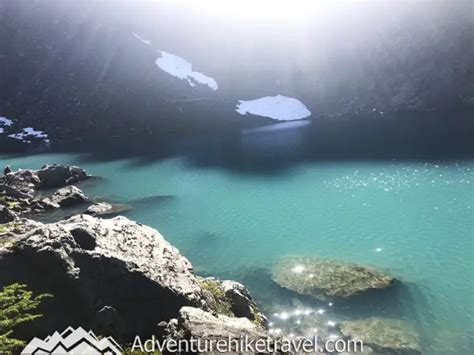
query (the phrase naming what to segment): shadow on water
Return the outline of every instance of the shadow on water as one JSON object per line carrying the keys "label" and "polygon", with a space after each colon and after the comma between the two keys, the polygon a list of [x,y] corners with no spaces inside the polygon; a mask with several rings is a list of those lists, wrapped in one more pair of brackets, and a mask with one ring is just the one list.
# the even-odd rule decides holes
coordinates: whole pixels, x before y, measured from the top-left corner
{"label": "shadow on water", "polygon": [[83,214],[86,210],[92,203],[88,202],[81,203],[70,207],[64,207],[52,210],[45,211],[40,213],[37,213],[31,216],[35,220],[44,223],[55,223],[59,221],[63,220],[78,214]]}
{"label": "shadow on water", "polygon": [[141,198],[139,198],[127,201],[126,203],[134,208],[144,208],[142,209],[159,207],[162,205],[174,202],[176,200],[176,196],[172,195],[156,195],[154,196],[149,196]]}
{"label": "shadow on water", "polygon": [[246,126],[222,128],[183,135],[171,134],[139,136],[117,138],[103,137],[84,137],[81,143],[59,143],[53,148],[57,152],[82,153],[77,163],[102,162],[127,159],[131,169],[148,165],[160,160],[175,157],[184,157],[190,165],[200,167],[219,167],[244,173],[267,174],[283,173],[288,169],[303,162],[335,160],[441,160],[470,159],[474,158],[474,122],[471,113],[417,113],[386,115],[382,117],[378,115],[360,117],[334,118],[314,118],[310,124],[303,125],[299,122],[287,123],[277,123],[258,127]]}

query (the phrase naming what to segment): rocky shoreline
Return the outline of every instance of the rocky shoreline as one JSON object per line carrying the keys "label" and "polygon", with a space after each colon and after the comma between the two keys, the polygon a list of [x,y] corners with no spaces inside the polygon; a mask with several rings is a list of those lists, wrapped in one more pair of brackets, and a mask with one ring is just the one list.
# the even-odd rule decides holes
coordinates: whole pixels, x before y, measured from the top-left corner
{"label": "rocky shoreline", "polygon": [[[8,168],[0,179],[0,287],[18,282],[27,285],[36,294],[48,293],[54,296],[43,303],[41,311],[45,316],[16,330],[16,336],[26,340],[36,337],[44,338],[56,330],[65,329],[69,326],[93,329],[95,333],[112,335],[120,344],[130,344],[136,334],[144,337],[157,335],[164,339],[225,339],[246,336],[250,339],[271,338],[275,339],[294,338],[294,334],[285,334],[278,330],[261,311],[245,286],[238,282],[196,275],[190,262],[156,230],[121,216],[111,217],[131,207],[126,205],[116,205],[106,202],[94,203],[74,184],[92,177],[79,167],[62,165],[46,165],[38,170],[19,170],[15,172]],[[373,290],[393,287],[395,279],[378,271],[358,265],[305,257],[285,257],[274,264],[272,279],[283,288],[324,301],[341,298],[348,298]],[[350,320],[325,326],[334,330],[330,333],[322,329],[318,335],[323,342],[337,334],[343,340],[358,339],[366,343],[364,353],[399,354],[422,354],[417,334],[402,322],[378,318],[364,320]],[[34,220],[37,215],[76,205],[81,213],[53,223],[46,224]],[[320,316],[308,310],[308,322]]]}
{"label": "rocky shoreline", "polygon": [[[93,329],[98,334],[112,334],[117,341],[126,344],[138,334],[144,337],[160,334],[166,329],[169,334],[199,333],[199,329],[210,320],[219,319],[222,324],[215,331],[215,335],[221,335],[249,333],[268,334],[266,319],[245,287],[238,282],[211,278],[202,278],[195,275],[191,263],[161,236],[158,231],[123,217],[104,219],[96,216],[110,216],[126,209],[124,205],[101,203],[91,205],[80,214],[55,223],[45,224],[33,220],[37,215],[52,210],[84,203],[89,200],[78,187],[69,184],[91,178],[83,169],[71,166],[54,165],[43,167],[39,170],[20,170],[12,173],[7,167],[6,173],[0,180],[0,214],[1,218],[0,245],[0,286],[18,282],[26,284],[36,293],[48,293],[55,296],[43,305],[41,311],[46,315],[16,332],[22,338],[45,337],[55,330],[75,326]],[[178,319],[186,313],[193,321],[185,326],[186,332],[177,329]],[[60,188],[46,197],[41,191],[53,188]]]}

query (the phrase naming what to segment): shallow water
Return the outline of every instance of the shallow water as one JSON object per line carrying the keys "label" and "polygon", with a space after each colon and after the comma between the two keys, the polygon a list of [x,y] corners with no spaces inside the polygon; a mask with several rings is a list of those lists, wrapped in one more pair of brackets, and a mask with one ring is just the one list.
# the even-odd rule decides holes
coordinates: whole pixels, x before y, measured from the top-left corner
{"label": "shallow water", "polygon": [[[289,319],[280,319],[272,313],[292,312],[301,308],[325,311],[324,320],[336,321],[343,319],[379,315],[405,319],[413,323],[422,335],[424,348],[428,354],[470,354],[473,347],[474,203],[473,199],[474,161],[433,162],[306,162],[272,174],[252,174],[216,167],[198,167],[182,156],[143,164],[131,159],[98,162],[70,154],[44,154],[40,155],[0,159],[1,164],[9,163],[14,167],[38,167],[47,162],[72,163],[83,166],[91,173],[106,178],[88,181],[81,186],[89,195],[124,203],[129,202],[134,208],[126,216],[155,227],[190,259],[198,273],[238,279],[246,283],[277,326],[289,329],[301,319],[296,311]],[[373,299],[360,299],[350,303],[329,305],[311,301],[279,288],[270,279],[269,268],[276,257],[289,254],[322,256],[353,261],[377,267],[398,277],[404,284],[399,289]]]}

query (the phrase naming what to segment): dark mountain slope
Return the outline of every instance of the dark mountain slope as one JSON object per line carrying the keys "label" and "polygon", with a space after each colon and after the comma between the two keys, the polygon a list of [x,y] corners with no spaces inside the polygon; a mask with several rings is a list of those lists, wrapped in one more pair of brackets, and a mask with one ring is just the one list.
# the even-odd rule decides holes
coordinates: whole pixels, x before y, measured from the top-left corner
{"label": "dark mountain slope", "polygon": [[[140,137],[167,137],[189,133],[220,131],[249,123],[233,111],[238,99],[252,99],[278,93],[299,98],[313,113],[313,121],[343,116],[346,127],[374,115],[381,118],[389,112],[446,111],[471,110],[474,104],[474,22],[472,1],[462,1],[341,3],[333,6],[324,6],[300,21],[279,21],[258,18],[230,20],[226,17],[188,6],[148,2],[30,1],[5,0],[0,3],[0,64],[2,79],[0,83],[0,116],[18,119],[12,130],[30,125],[49,132],[55,142]],[[159,48],[192,61],[194,67],[217,80],[220,89],[215,92],[201,86],[194,88],[162,71],[155,64]],[[452,129],[450,120],[459,117],[468,121],[460,125],[463,135],[473,125],[464,115],[441,115]],[[133,36],[133,31],[152,42],[152,46],[146,45]],[[414,123],[413,130],[425,129]],[[440,127],[439,114],[434,125]],[[0,138],[5,143],[5,135]]]}

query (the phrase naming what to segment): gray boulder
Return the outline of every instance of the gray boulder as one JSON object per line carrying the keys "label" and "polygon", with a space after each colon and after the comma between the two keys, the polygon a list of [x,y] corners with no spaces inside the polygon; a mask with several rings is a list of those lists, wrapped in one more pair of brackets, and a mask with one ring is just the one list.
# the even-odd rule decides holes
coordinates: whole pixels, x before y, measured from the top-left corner
{"label": "gray boulder", "polygon": [[40,181],[40,188],[50,188],[59,187],[70,184],[79,182],[80,181],[89,178],[85,170],[80,168],[76,166],[62,165],[54,165],[56,164],[50,166],[48,165],[43,166],[42,169],[35,171]]}
{"label": "gray boulder", "polygon": [[98,324],[102,327],[111,319],[120,320],[120,334],[112,334],[119,340],[130,340],[137,334],[148,336],[154,333],[159,322],[177,317],[179,309],[185,305],[209,309],[203,297],[202,290],[189,262],[155,230],[122,217],[102,219],[86,215],[79,215],[54,224],[35,223],[21,234],[15,234],[16,242],[0,249],[0,286],[16,282],[26,283],[36,293],[49,293],[55,296],[45,302],[41,311],[45,316],[28,325],[28,329],[19,329],[20,334],[25,338],[33,336],[46,336],[55,330],[76,324],[91,330]]}
{"label": "gray boulder", "polygon": [[130,207],[126,205],[120,204],[113,204],[105,202],[101,202],[90,206],[87,208],[86,213],[95,216],[105,217],[110,216],[117,215],[126,211],[130,210]]}
{"label": "gray boulder", "polygon": [[52,201],[50,197],[44,197],[46,198],[41,198],[33,201],[32,204],[32,208],[35,212],[39,212],[52,210],[57,209],[61,207],[57,202]]}
{"label": "gray boulder", "polygon": [[[165,332],[165,338],[178,340],[185,339],[198,339],[216,344],[219,341],[227,342],[231,339],[239,340],[245,337],[250,341],[255,341],[259,339],[267,339],[268,333],[264,330],[246,318],[236,318],[223,315],[215,315],[198,308],[188,307],[183,307],[179,313],[179,317],[170,321],[166,327]],[[217,348],[213,351],[206,354],[218,354]],[[232,348],[233,354],[239,349]]]}
{"label": "gray boulder", "polygon": [[74,186],[68,186],[62,188],[58,190],[52,195],[50,199],[53,204],[56,204],[62,207],[66,207],[85,202],[87,201],[87,198],[82,191],[78,188]]}
{"label": "gray boulder", "polygon": [[27,169],[26,170],[20,169],[15,172],[11,172],[4,176],[0,177],[0,185],[1,189],[11,196],[17,198],[31,198],[36,188],[40,183],[40,181],[35,171]]}
{"label": "gray boulder", "polygon": [[22,169],[9,173],[4,176],[0,177],[0,185],[7,185],[14,189],[27,195],[33,194],[37,189],[44,188],[57,188],[84,180],[90,177],[85,170],[76,166],[62,165],[55,165],[44,165],[40,170]]}
{"label": "gray boulder", "polygon": [[11,222],[16,219],[16,214],[10,210],[6,207],[2,206],[0,206],[0,224],[8,223]]}
{"label": "gray boulder", "polygon": [[225,280],[221,282],[221,286],[225,294],[231,305],[231,309],[233,313],[236,317],[244,317],[249,319],[264,328],[268,327],[267,326],[267,318],[260,312],[256,303],[255,303],[246,287],[240,283],[230,280]]}
{"label": "gray boulder", "polygon": [[421,349],[419,336],[413,326],[401,320],[372,317],[367,319],[362,320],[344,321],[339,324],[340,332],[347,338],[360,340],[364,343],[364,347],[369,346],[376,354],[405,355],[418,355],[422,353]]}
{"label": "gray boulder", "polygon": [[[33,212],[40,212],[74,204],[84,200],[85,196],[76,188],[71,189],[59,190],[50,198],[45,198],[38,195],[38,189],[45,188],[60,187],[89,178],[85,170],[75,166],[61,165],[55,165],[51,166],[45,165],[40,170],[20,169],[14,172],[11,171],[0,177],[0,191],[9,208],[21,214],[26,215]],[[16,206],[11,208],[7,204]]]}
{"label": "gray boulder", "polygon": [[303,295],[308,295],[320,300],[325,301],[332,298],[346,298],[360,294],[371,290],[388,288],[395,283],[395,279],[390,276],[371,268],[353,263],[345,262],[314,257],[291,257],[282,257],[274,263],[272,270],[272,279],[281,286]]}

